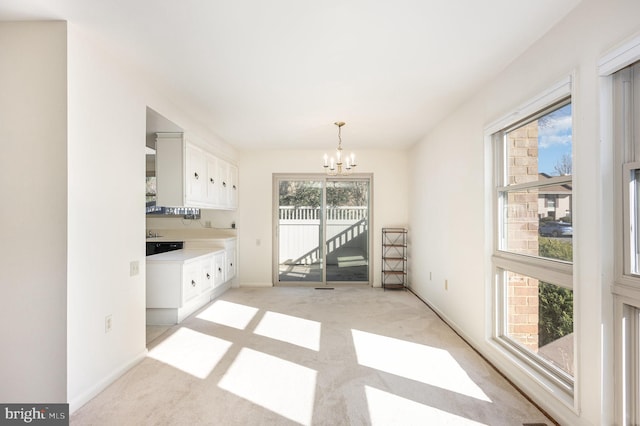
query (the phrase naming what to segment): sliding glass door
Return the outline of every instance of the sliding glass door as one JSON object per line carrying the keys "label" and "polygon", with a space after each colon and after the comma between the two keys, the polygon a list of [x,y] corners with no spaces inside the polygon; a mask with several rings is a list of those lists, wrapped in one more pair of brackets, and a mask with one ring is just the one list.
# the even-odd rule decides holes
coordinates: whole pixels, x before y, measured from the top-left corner
{"label": "sliding glass door", "polygon": [[323,281],[324,254],[322,249],[323,235],[323,226],[321,218],[321,207],[323,203],[323,184],[322,180],[304,179],[277,179],[278,198],[276,238],[278,250],[278,282],[302,282],[319,283]]}
{"label": "sliding glass door", "polygon": [[369,180],[349,180],[341,179],[339,180],[327,180],[326,185],[325,231],[326,251],[326,282],[369,282]]}
{"label": "sliding glass door", "polygon": [[274,278],[275,284],[330,285],[342,283],[369,283],[370,271],[369,255],[370,251],[369,231],[370,227],[370,177],[330,179],[322,175],[275,175],[274,180]]}

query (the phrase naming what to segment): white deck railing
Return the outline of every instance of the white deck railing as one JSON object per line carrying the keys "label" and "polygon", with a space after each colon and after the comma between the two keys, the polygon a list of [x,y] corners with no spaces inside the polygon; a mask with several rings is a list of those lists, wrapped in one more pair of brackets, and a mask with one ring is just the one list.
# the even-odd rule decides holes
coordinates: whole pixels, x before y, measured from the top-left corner
{"label": "white deck railing", "polygon": [[[315,221],[320,219],[321,210],[320,207],[305,207],[281,206],[279,209],[279,221]],[[367,206],[358,206],[354,207],[326,207],[326,221],[357,221],[363,219],[367,216],[368,208]]]}
{"label": "white deck railing", "polygon": [[[307,264],[317,261],[320,254],[319,248],[321,236],[320,231],[320,208],[308,207],[280,207],[279,214],[279,259],[280,263],[295,261]],[[366,232],[366,220],[369,208],[365,207],[330,207],[326,209],[326,227],[327,249],[331,252]]]}

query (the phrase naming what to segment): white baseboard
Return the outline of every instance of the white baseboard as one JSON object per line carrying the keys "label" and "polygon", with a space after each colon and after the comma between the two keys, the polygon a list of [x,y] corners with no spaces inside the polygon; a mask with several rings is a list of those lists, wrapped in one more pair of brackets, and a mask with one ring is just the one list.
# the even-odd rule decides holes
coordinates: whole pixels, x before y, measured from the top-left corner
{"label": "white baseboard", "polygon": [[80,395],[69,399],[69,414],[72,414],[108,387],[130,369],[144,359],[147,355],[147,349],[146,349],[132,359],[115,369],[109,374],[97,383]]}
{"label": "white baseboard", "polygon": [[242,288],[267,287],[273,287],[273,283],[269,282],[243,282],[238,285],[238,287]]}

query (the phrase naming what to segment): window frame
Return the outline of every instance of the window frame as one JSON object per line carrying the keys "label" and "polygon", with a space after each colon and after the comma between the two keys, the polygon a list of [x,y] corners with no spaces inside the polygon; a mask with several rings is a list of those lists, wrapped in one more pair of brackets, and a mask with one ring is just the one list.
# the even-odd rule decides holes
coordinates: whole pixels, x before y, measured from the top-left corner
{"label": "window frame", "polygon": [[[316,287],[320,285],[337,285],[374,286],[374,240],[373,236],[374,222],[374,173],[353,173],[344,177],[338,176],[330,176],[324,173],[277,173],[273,172],[272,178],[272,285],[285,287],[289,286]],[[322,199],[320,211],[322,225],[320,232],[320,236],[323,242],[322,246],[323,267],[321,281],[279,281],[279,246],[280,242],[279,207],[279,183],[284,180],[309,180],[321,182]],[[327,183],[346,180],[368,182],[368,199],[369,203],[368,214],[368,281],[327,281],[326,272],[326,250],[327,238],[326,219],[325,215],[327,202],[326,201]]]}
{"label": "window frame", "polygon": [[[516,129],[570,103],[572,104],[572,124],[576,106],[573,102],[572,83],[573,76],[569,75],[513,112],[485,127],[485,138],[493,153],[493,162],[491,166],[493,180],[491,184],[492,196],[493,239],[491,256],[492,296],[493,305],[491,341],[499,347],[509,360],[545,386],[565,404],[576,411],[575,386],[579,370],[577,352],[573,350],[574,376],[570,375],[529,351],[508,337],[506,328],[507,316],[506,282],[504,278],[507,272],[511,272],[574,290],[574,322],[573,345],[577,349],[576,314],[575,301],[576,287],[574,283],[574,263],[507,251],[503,249],[505,240],[505,229],[503,225],[503,213],[505,198],[509,192],[569,183],[574,187],[574,176],[560,176],[551,178],[542,184],[538,181],[509,185],[507,180],[506,151],[506,136],[509,131]],[[572,153],[576,150],[572,145]],[[575,218],[574,210],[571,216]]]}
{"label": "window frame", "polygon": [[615,377],[619,379],[619,383],[614,392],[617,407],[616,414],[616,424],[640,424],[640,407],[635,403],[640,397],[640,341],[637,337],[640,333],[640,305],[636,299],[624,297],[615,296],[615,315],[617,319],[615,338],[619,350],[617,360],[614,366],[615,372]]}
{"label": "window frame", "polygon": [[633,177],[635,171],[640,172],[640,161],[633,161],[622,164],[623,181],[623,229],[628,230],[623,235],[623,251],[624,255],[623,266],[623,276],[634,281],[631,282],[640,286],[640,243],[638,239],[640,236],[640,215],[637,208],[640,207],[640,198],[637,191],[640,190],[640,179]]}
{"label": "window frame", "polygon": [[[639,251],[637,244],[633,248],[631,228],[632,218],[637,212],[632,212],[633,203],[640,201],[635,198],[638,193],[630,194],[631,171],[640,169],[640,119],[630,120],[633,111],[628,108],[640,97],[640,84],[621,71],[630,66],[640,62],[640,36],[635,36],[601,58],[598,65],[602,103],[601,138],[612,149],[613,175],[613,225],[614,235],[613,246],[614,271],[611,280],[610,290],[614,301],[613,324],[614,331],[613,360],[614,379],[613,384],[616,424],[640,424],[640,407],[637,402],[640,397],[640,307],[640,264],[636,273],[632,273],[632,247],[635,252]],[[635,216],[637,224],[640,218]]]}

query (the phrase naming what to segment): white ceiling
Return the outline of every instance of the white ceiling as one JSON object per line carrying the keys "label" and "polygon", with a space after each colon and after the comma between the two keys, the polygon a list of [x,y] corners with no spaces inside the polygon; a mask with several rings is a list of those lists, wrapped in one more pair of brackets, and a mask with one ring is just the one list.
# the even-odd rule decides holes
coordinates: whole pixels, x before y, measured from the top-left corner
{"label": "white ceiling", "polygon": [[579,0],[238,0],[3,0],[0,4],[0,20],[61,19],[87,31],[181,93],[213,131],[239,149],[279,148],[324,149],[337,141],[336,121],[346,121],[342,134],[345,148],[407,147],[419,140],[438,122],[520,54],[578,4]]}

